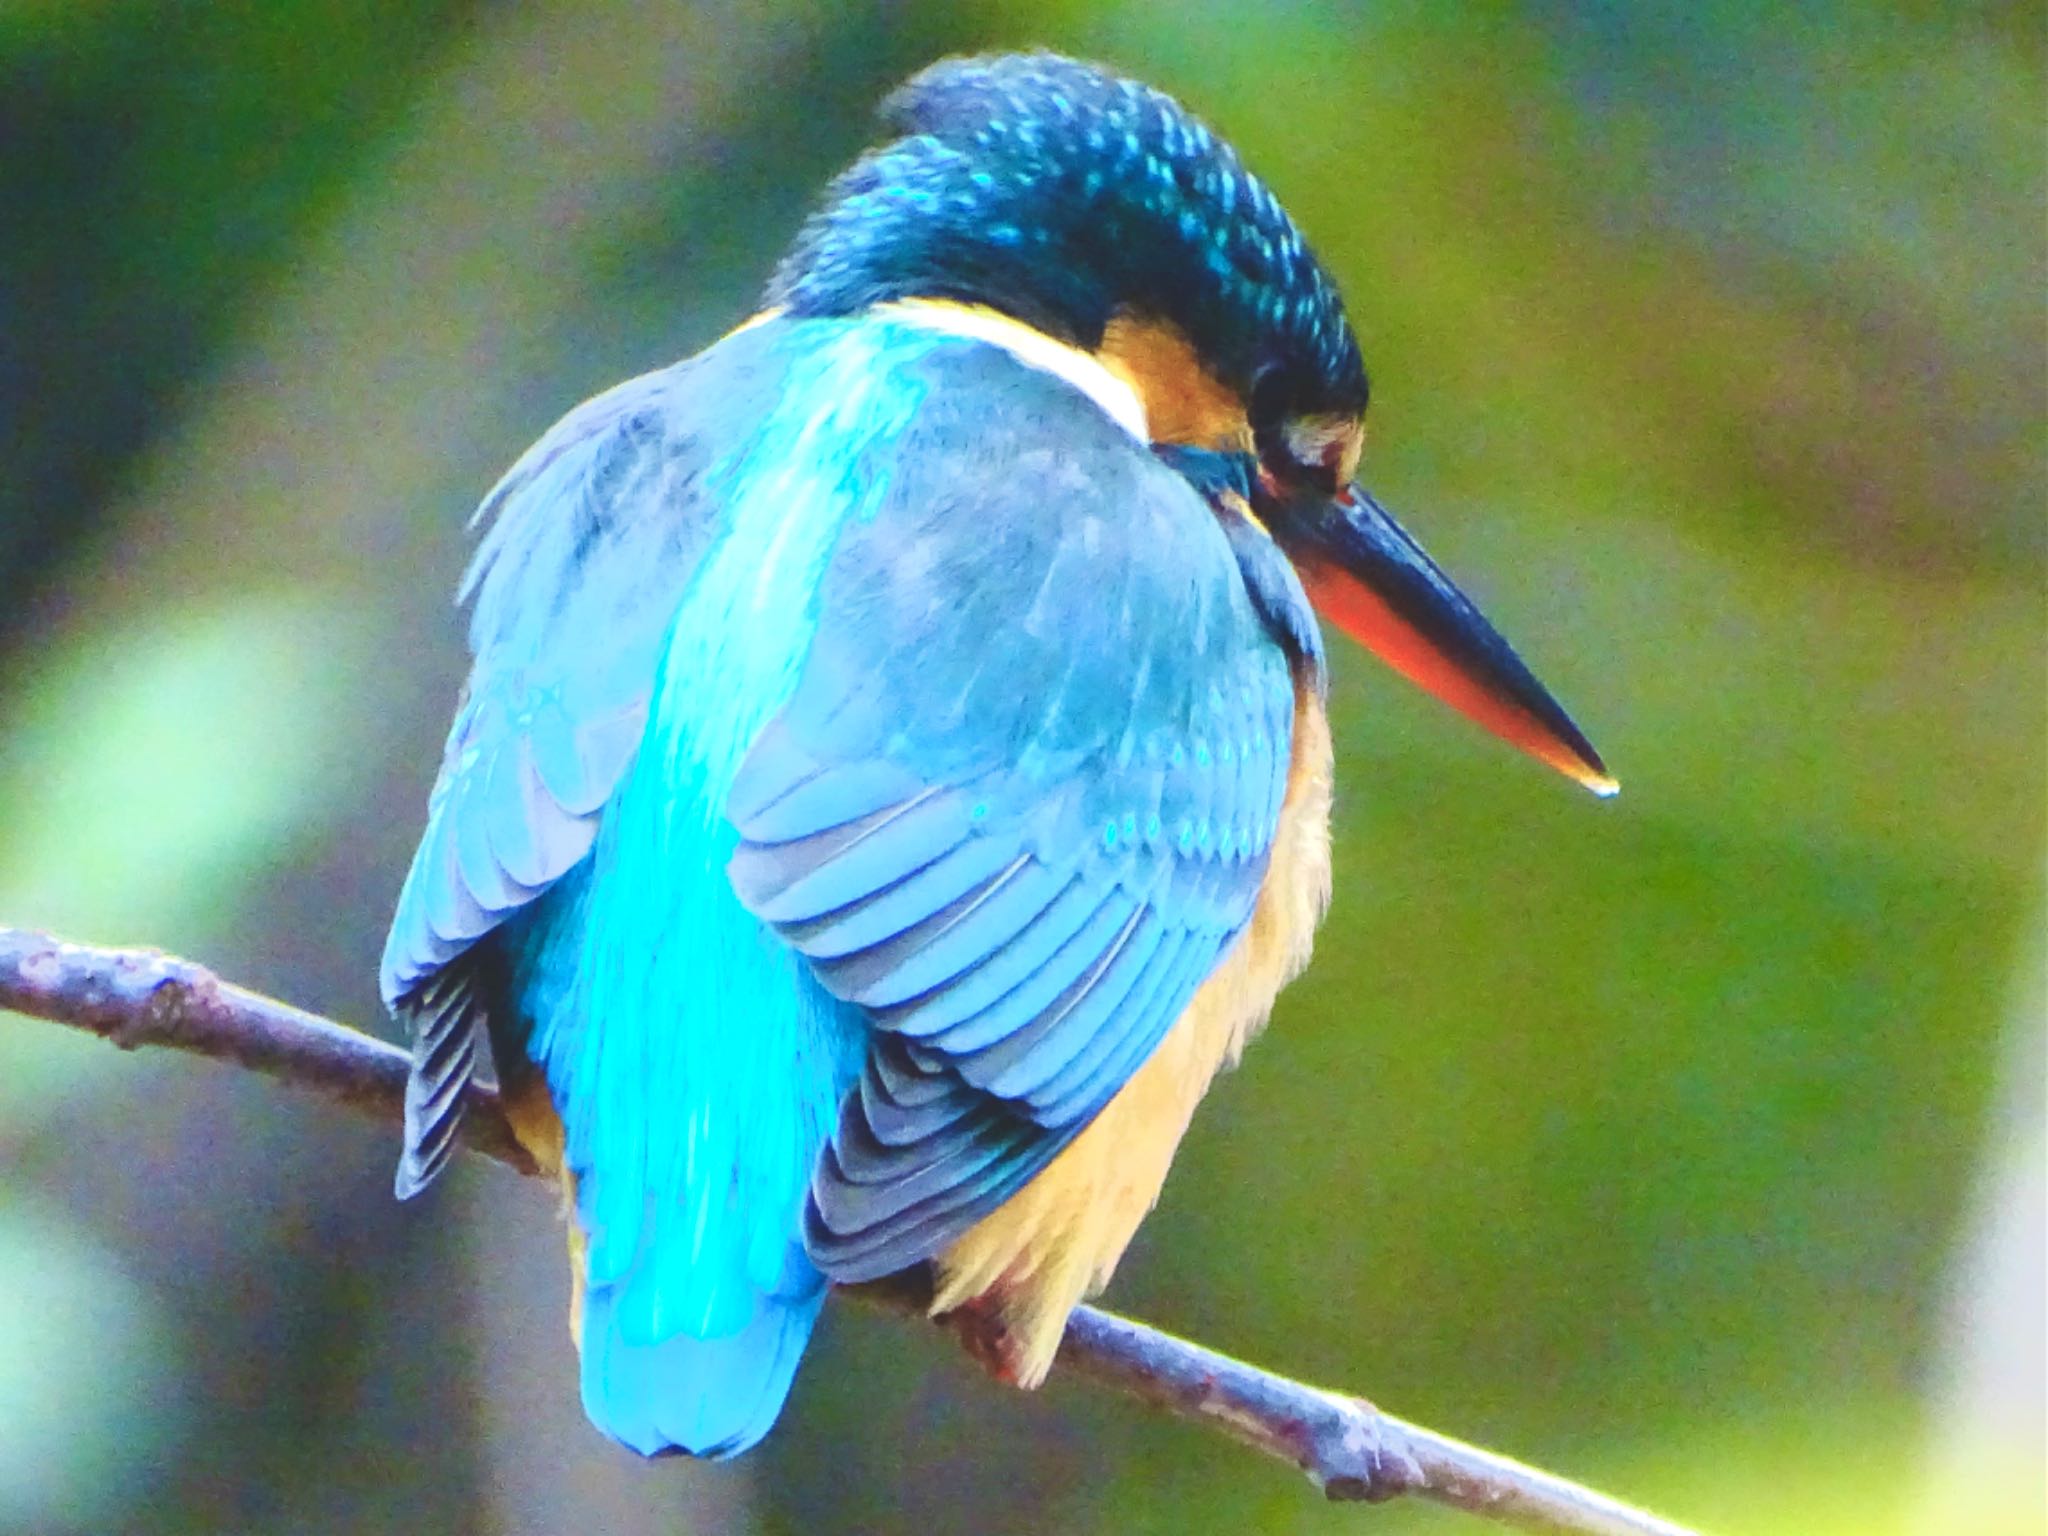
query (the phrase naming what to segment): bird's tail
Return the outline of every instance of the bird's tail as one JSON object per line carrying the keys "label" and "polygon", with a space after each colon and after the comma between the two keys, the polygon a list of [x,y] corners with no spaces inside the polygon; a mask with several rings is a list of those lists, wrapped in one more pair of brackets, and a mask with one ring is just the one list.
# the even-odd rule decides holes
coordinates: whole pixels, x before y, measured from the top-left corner
{"label": "bird's tail", "polygon": [[734,1332],[710,1338],[678,1332],[662,1338],[640,1338],[628,1322],[632,1307],[621,1304],[624,1285],[592,1287],[583,1298],[581,1391],[586,1414],[607,1435],[645,1456],[677,1452],[717,1459],[737,1455],[755,1445],[775,1423],[824,1300],[823,1286],[799,1298],[761,1297],[751,1319]]}

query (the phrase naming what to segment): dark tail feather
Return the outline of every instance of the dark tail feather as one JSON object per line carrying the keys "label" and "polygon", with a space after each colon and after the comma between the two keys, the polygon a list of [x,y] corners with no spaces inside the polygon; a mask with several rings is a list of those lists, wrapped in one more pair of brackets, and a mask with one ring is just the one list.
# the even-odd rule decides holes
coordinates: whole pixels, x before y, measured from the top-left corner
{"label": "dark tail feather", "polygon": [[475,1074],[477,1043],[485,1019],[474,969],[459,958],[430,977],[421,987],[400,1002],[397,1011],[410,1022],[413,1057],[404,1101],[404,1142],[393,1185],[397,1197],[403,1201],[420,1193],[436,1178],[453,1154],[465,1107],[465,1091]]}

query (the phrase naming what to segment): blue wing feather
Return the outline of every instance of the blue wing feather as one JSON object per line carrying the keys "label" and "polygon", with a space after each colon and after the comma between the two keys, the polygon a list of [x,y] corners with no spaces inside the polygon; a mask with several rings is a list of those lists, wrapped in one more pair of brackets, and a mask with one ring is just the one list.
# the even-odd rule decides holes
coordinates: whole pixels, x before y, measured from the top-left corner
{"label": "blue wing feather", "polygon": [[638,745],[663,631],[710,535],[709,522],[687,502],[661,498],[675,444],[657,438],[648,423],[687,420],[703,403],[692,363],[623,383],[570,414],[522,457],[478,509],[490,528],[462,582],[461,596],[474,602],[470,638],[476,659],[465,700],[450,731],[423,841],[401,894],[381,967],[384,999],[396,1008],[425,980],[584,858],[596,833],[595,821]]}
{"label": "blue wing feather", "polygon": [[863,952],[832,963],[828,980],[842,994],[862,998],[882,1027],[915,1035],[928,1034],[972,1012],[977,1003],[954,987],[948,992],[959,1010],[951,1021],[935,994],[964,972],[1005,951],[1061,897],[1070,882],[1026,853],[1019,853],[983,886]]}
{"label": "blue wing feather", "polygon": [[990,348],[951,343],[927,365],[950,381],[927,395],[914,454],[895,461],[879,507],[843,532],[822,579],[816,632],[794,693],[739,769],[726,810],[742,836],[728,870],[740,898],[803,956],[831,993],[865,1008],[880,1036],[813,1181],[807,1232],[813,1258],[836,1279],[866,1278],[931,1255],[1046,1164],[1149,1055],[1248,918],[1263,874],[1284,772],[1294,693],[1287,656],[1248,597],[1231,545],[1201,497],[1077,394]]}
{"label": "blue wing feather", "polygon": [[998,845],[985,840],[963,840],[915,871],[861,899],[802,925],[800,937],[804,952],[820,962],[874,950],[914,925],[946,912],[962,901],[981,895],[1000,876],[1020,865]]}
{"label": "blue wing feather", "polygon": [[[584,1397],[595,1422],[636,1449],[730,1454],[760,1437],[778,1410],[824,1290],[799,1241],[799,1214],[815,1155],[857,1062],[846,1053],[861,1026],[760,933],[721,875],[734,836],[718,817],[731,774],[716,759],[745,747],[786,690],[765,673],[802,649],[802,627],[732,626],[728,610],[751,595],[749,578],[713,552],[774,537],[786,509],[739,493],[763,468],[708,446],[752,440],[760,460],[796,461],[790,441],[815,415],[811,400],[848,398],[836,381],[804,397],[804,369],[863,371],[864,357],[831,358],[830,328],[772,328],[738,337],[683,367],[628,384],[573,413],[522,459],[484,507],[494,521],[465,582],[476,662],[386,949],[385,993],[415,1023],[411,1132],[400,1178],[417,1186],[445,1159],[482,1022],[543,1069],[563,1118],[586,1254]],[[811,546],[822,551],[847,509],[833,488],[833,443],[819,442],[812,460]],[[722,635],[740,646],[730,687],[701,687]],[[785,571],[785,597],[796,611],[815,582],[815,557]],[[886,399],[871,432],[901,416]]]}
{"label": "blue wing feather", "polygon": [[[690,364],[629,382],[576,410],[523,456],[478,509],[492,523],[460,590],[475,603],[470,629],[476,664],[445,748],[425,833],[400,895],[380,969],[384,1001],[409,1024],[415,1058],[406,1097],[405,1138],[395,1182],[401,1198],[417,1194],[446,1165],[465,1101],[448,1074],[427,1069],[450,1058],[444,1047],[452,1036],[470,1042],[456,1077],[465,1083],[475,1070],[475,1040],[497,1003],[477,984],[467,952],[587,856],[598,819],[637,742],[662,628],[708,531],[680,505],[668,516],[619,516],[618,504],[658,507],[666,453],[643,424],[691,409]],[[424,1006],[427,984],[438,976],[444,1006]],[[444,1005],[459,987],[463,1006]]]}
{"label": "blue wing feather", "polygon": [[1287,658],[1246,593],[1231,546],[1201,498],[1065,383],[991,348],[873,317],[856,323],[774,321],[582,407],[536,445],[485,505],[494,519],[467,580],[476,664],[385,954],[385,993],[416,1021],[411,1169],[445,1156],[484,1014],[512,1013],[562,1112],[587,1253],[583,1389],[593,1420],[638,1449],[743,1450],[772,1423],[830,1277],[866,1279],[934,1254],[1046,1165],[1150,1054],[1250,915],[1280,799],[1293,698]]}
{"label": "blue wing feather", "polygon": [[1040,1090],[1081,1056],[1120,1037],[1118,1010],[1162,942],[1164,925],[1150,907],[1133,905],[1115,937],[1096,953],[1088,971],[1026,1025],[973,1054],[971,1071],[962,1072],[968,1080],[1003,1098],[1038,1103]]}

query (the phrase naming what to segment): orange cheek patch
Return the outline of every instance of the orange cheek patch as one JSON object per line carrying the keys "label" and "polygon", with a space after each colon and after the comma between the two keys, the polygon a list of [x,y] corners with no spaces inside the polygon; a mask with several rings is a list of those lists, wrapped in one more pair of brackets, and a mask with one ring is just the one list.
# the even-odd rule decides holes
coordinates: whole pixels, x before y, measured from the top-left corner
{"label": "orange cheek patch", "polygon": [[1599,795],[1610,795],[1619,787],[1610,776],[1593,768],[1526,711],[1486,689],[1459,664],[1393,610],[1381,597],[1351,575],[1325,564],[1303,562],[1296,567],[1315,609],[1404,677],[1497,736]]}
{"label": "orange cheek patch", "polygon": [[1243,403],[1235,393],[1205,370],[1187,338],[1170,323],[1123,314],[1110,321],[1097,356],[1104,366],[1133,390],[1146,412],[1152,442],[1185,445],[1220,451],[1244,451],[1251,447],[1251,434]]}

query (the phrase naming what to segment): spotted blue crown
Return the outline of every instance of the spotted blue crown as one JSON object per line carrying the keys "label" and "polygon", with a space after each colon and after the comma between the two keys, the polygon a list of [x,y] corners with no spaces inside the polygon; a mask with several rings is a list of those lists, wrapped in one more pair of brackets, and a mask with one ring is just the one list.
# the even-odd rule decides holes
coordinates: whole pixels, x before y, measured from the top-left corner
{"label": "spotted blue crown", "polygon": [[767,298],[799,315],[847,315],[886,300],[923,295],[991,306],[1072,344],[1093,349],[1122,310],[1171,322],[1187,336],[1207,368],[1246,399],[1279,391],[1273,411],[1358,414],[1366,405],[1367,378],[1337,290],[1286,211],[1231,147],[1167,95],[1083,62],[1039,54],[945,60],[914,77],[884,103],[883,119],[903,136],[872,150],[835,181],[773,278]]}

